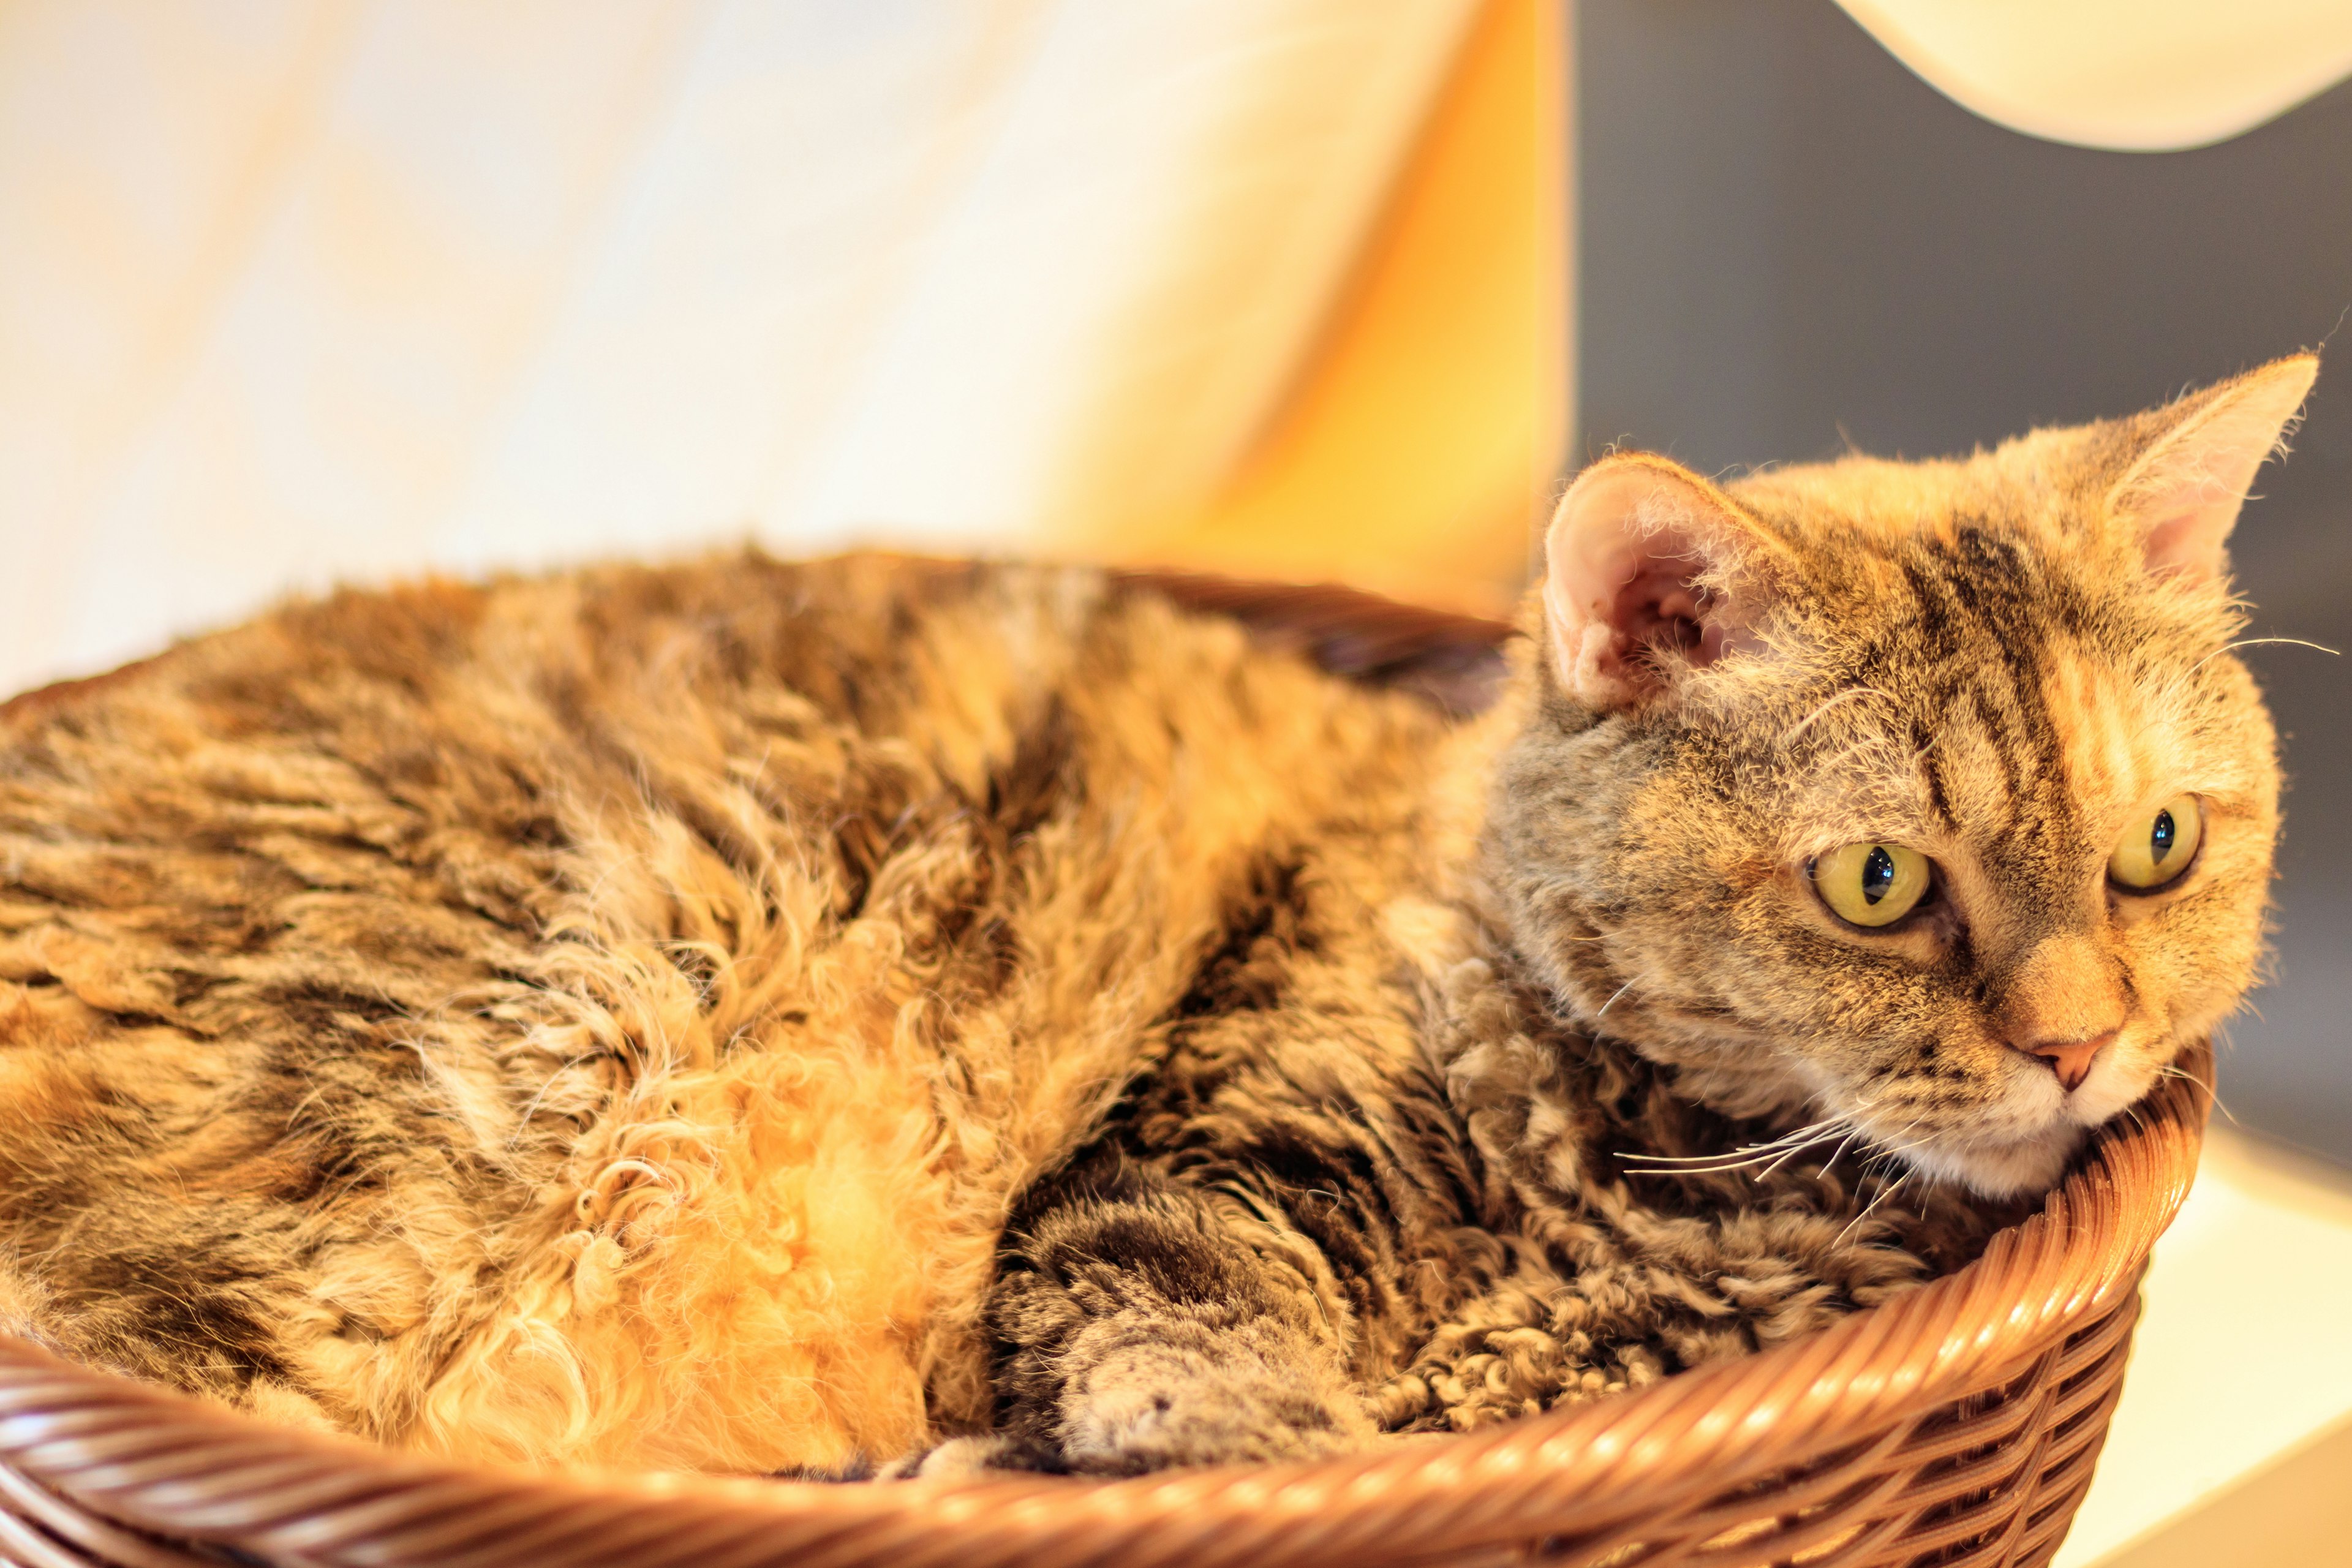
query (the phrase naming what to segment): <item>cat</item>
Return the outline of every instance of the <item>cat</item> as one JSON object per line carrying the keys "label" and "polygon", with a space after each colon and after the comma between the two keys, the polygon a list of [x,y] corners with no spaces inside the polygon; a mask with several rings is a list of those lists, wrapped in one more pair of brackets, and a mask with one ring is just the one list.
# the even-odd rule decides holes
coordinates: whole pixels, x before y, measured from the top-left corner
{"label": "cat", "polygon": [[1032,1468],[1098,1475],[1321,1455],[1580,1401],[1803,1334],[1962,1263],[2056,1181],[2090,1129],[2126,1110],[2241,1001],[2259,959],[2279,790],[2272,727],[2242,663],[2223,546],[2257,468],[2289,429],[2317,368],[2299,356],[2122,420],[2038,432],[1962,459],[1786,467],[1717,484],[1654,455],[1605,455],[1563,495],[1503,674],[1401,662],[1382,679],[1156,580],[1076,567],[761,556],[333,595],[0,712],[0,1325],[79,1360],[289,1422],[464,1458],[807,1475]]}

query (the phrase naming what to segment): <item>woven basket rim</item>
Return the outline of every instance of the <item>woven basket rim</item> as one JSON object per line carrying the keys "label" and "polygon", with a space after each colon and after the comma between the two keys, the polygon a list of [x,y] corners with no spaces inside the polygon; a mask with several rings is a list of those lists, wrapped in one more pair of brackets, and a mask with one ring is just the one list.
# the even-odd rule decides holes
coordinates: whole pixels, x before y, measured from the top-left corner
{"label": "woven basket rim", "polygon": [[319,1563],[517,1564],[542,1560],[557,1537],[573,1542],[561,1561],[643,1564],[747,1563],[934,1564],[946,1568],[1106,1561],[1172,1568],[1207,1551],[1259,1563],[1387,1563],[1562,1532],[1599,1531],[1759,1480],[2006,1380],[2033,1358],[2128,1301],[2153,1244],[2177,1211],[2193,1178],[2210,1090],[2210,1054],[2200,1048],[2132,1114],[2109,1124],[2040,1212],[2000,1233],[1980,1258],[1950,1275],[1798,1341],[1584,1405],[1457,1436],[1400,1441],[1367,1454],[1310,1464],[1193,1470],[1112,1482],[1036,1477],[858,1485],[462,1465],[286,1427],[61,1361],[30,1342],[0,1335],[0,1461],[84,1510],[138,1529]]}
{"label": "woven basket rim", "polygon": [[[155,1568],[198,1563],[167,1541],[205,1541],[284,1563],[501,1568],[551,1562],[626,1568],[847,1568],[874,1563],[970,1568],[1118,1563],[1124,1568],[1172,1568],[1207,1559],[1362,1568],[1569,1534],[1588,1539],[1768,1479],[2006,1382],[2032,1362],[2129,1308],[2147,1258],[2192,1184],[2210,1093],[2211,1053],[2201,1044],[2139,1105],[2106,1125],[2038,1213],[1997,1236],[1981,1258],[1948,1276],[1804,1338],[1587,1405],[1456,1436],[1409,1439],[1319,1464],[1181,1471],[1116,1482],[1029,1477],[861,1486],[460,1464],[288,1427],[68,1363],[22,1339],[0,1338],[0,1552],[32,1562],[98,1561]],[[1139,572],[1126,580],[1284,631],[1379,628],[1369,654],[1359,637],[1345,655],[1381,672],[1499,643],[1511,628],[1351,593]],[[26,718],[130,676],[135,667],[0,703],[0,721]],[[5,1510],[33,1520],[89,1555],[60,1552]]]}

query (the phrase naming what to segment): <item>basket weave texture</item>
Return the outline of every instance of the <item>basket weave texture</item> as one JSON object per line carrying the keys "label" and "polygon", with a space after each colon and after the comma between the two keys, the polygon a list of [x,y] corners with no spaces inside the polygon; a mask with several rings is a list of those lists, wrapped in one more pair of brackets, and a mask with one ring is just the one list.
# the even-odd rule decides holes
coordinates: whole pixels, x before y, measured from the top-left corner
{"label": "basket weave texture", "polygon": [[2046,1205],[1959,1272],[1806,1339],[1579,1409],[1310,1466],[1195,1471],[1105,1484],[1046,1478],[852,1486],[471,1469],[289,1430],[62,1363],[26,1342],[0,1338],[0,1553],[29,1568],[177,1568],[225,1561],[198,1542],[231,1546],[247,1563],[364,1568],[1035,1568],[1540,1563],[1667,1565],[2044,1563],[2054,1552],[2086,1487],[2118,1393],[2147,1251],[2187,1193],[2202,1134],[2202,1083],[2169,1078],[2136,1114],[2110,1127]]}
{"label": "basket weave texture", "polygon": [[[282,1427],[66,1363],[26,1342],[0,1335],[0,1557],[26,1568],[175,1568],[237,1562],[285,1568],[1170,1568],[1539,1563],[1759,1568],[1767,1564],[2041,1564],[2054,1554],[2087,1485],[2119,1392],[2147,1257],[2191,1184],[2210,1094],[2210,1055],[2200,1048],[2146,1101],[2103,1131],[2046,1205],[1958,1272],[1802,1340],[1587,1405],[1453,1437],[1402,1440],[1362,1455],[1309,1465],[1189,1471],[1111,1483],[1036,1477],[856,1486],[467,1468]],[[1286,605],[1269,623],[1328,663],[1473,707],[1486,677],[1456,653],[1502,628],[1329,595]],[[1208,579],[1129,579],[1254,623],[1267,599]]]}

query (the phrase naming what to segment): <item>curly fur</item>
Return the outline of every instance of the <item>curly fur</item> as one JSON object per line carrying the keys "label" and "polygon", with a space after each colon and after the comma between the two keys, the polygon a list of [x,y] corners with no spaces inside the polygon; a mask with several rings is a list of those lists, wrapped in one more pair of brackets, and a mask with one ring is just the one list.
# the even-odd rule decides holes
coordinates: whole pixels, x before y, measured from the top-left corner
{"label": "curly fur", "polygon": [[[0,714],[0,1319],[79,1358],[267,1414],[447,1455],[757,1472],[1019,1465],[1102,1473],[1335,1451],[1392,1431],[1455,1429],[1611,1391],[1801,1333],[1963,1260],[2056,1173],[2040,1155],[2137,1098],[2179,1047],[2235,1005],[2257,954],[2277,778],[2222,581],[2154,573],[2120,504],[2200,405],[1937,465],[1846,464],[1759,476],[1705,500],[1773,549],[1689,579],[1628,649],[1564,636],[1537,598],[1500,700],[1468,719],[1410,686],[1335,677],[1332,647],[1273,647],[1234,616],[1087,570],[732,556],[691,565],[336,595]],[[1896,830],[1929,840],[1962,883],[1966,925],[1868,942],[1835,932],[1789,869],[1825,846]],[[2120,1065],[2063,1104],[2001,1030],[2056,938],[2091,943],[2137,1000]],[[2175,896],[2126,910],[2084,901],[2119,810],[2157,786],[2200,791],[2214,815],[2200,868]],[[1677,645],[1675,616],[1737,602],[1734,633]],[[1598,703],[1574,689],[1588,653],[1617,685]]]}

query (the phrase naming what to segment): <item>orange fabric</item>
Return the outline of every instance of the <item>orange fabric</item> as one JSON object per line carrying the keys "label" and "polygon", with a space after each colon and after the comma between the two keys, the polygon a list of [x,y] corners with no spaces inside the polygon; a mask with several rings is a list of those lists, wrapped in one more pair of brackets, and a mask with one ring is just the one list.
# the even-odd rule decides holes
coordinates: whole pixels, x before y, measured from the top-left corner
{"label": "orange fabric", "polygon": [[1093,553],[1294,579],[1332,578],[1418,600],[1487,611],[1507,606],[1526,572],[1536,522],[1551,496],[1569,425],[1567,46],[1557,0],[1488,0],[1320,345],[1249,453],[1209,504],[1180,516],[1121,523],[1076,543]]}

